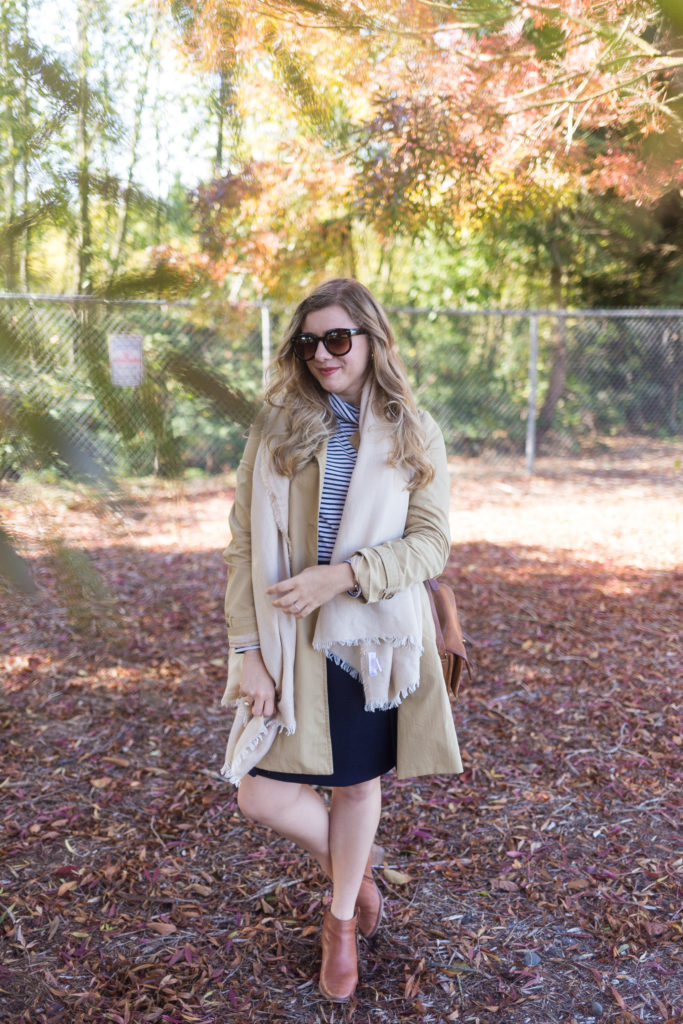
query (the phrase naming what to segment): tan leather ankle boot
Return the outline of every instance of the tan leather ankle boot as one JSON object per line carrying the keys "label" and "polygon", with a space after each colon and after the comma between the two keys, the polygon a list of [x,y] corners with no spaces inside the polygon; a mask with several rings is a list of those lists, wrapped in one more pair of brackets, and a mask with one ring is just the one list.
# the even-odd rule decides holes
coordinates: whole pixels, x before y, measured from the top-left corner
{"label": "tan leather ankle boot", "polygon": [[367,939],[372,938],[376,933],[381,923],[383,911],[383,896],[373,879],[372,872],[372,853],[368,860],[357,898],[356,906],[358,913],[358,925],[360,933]]}
{"label": "tan leather ankle boot", "polygon": [[351,920],[339,920],[327,909],[324,917],[322,931],[322,960],[319,987],[322,994],[328,999],[339,1002],[345,1002],[353,996],[358,982],[356,932],[358,921],[358,910]]}

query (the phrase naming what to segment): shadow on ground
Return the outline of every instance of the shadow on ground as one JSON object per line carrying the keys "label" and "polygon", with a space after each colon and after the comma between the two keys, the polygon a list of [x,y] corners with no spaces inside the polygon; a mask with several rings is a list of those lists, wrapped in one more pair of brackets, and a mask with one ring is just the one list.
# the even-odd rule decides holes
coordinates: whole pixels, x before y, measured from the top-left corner
{"label": "shadow on ground", "polygon": [[449,565],[477,669],[454,710],[466,768],[460,779],[387,780],[380,838],[388,863],[411,877],[401,887],[382,879],[389,914],[375,945],[362,947],[363,977],[353,1005],[336,1007],[317,996],[318,929],[327,886],[313,863],[237,813],[233,789],[218,776],[230,714],[218,706],[227,667],[221,609],[224,570],[219,550],[158,553],[126,545],[91,547],[91,558],[107,582],[107,593],[68,592],[48,556],[35,560],[42,598],[31,602],[3,595],[2,785],[3,845],[0,991],[7,1020],[27,1022],[240,1022],[501,1021],[510,1024],[673,1021],[680,1012],[681,934],[676,920],[681,776],[677,670],[682,658],[672,626],[681,617],[681,575],[581,563],[539,549],[481,544],[455,547]]}

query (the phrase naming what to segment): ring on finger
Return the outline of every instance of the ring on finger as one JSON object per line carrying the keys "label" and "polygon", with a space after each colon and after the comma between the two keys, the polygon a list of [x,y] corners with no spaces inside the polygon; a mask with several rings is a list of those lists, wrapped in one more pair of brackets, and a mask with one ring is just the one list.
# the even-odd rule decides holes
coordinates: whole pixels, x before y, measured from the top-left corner
{"label": "ring on finger", "polygon": [[300,605],[299,607],[298,603],[294,603],[293,607],[298,614],[301,610]]}

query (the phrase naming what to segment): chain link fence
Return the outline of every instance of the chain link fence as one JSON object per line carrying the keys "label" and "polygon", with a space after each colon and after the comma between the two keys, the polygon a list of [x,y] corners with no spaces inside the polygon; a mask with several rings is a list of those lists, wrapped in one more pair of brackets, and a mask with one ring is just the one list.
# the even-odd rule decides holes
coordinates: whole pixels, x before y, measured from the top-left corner
{"label": "chain link fence", "polygon": [[[263,339],[261,308],[250,306],[212,308],[195,304],[131,301],[110,302],[83,298],[0,296],[0,413],[5,409],[0,447],[0,475],[17,475],[40,459],[42,454],[26,444],[25,414],[36,409],[66,429],[75,442],[114,475],[175,475],[184,469],[197,468],[213,473],[238,463],[243,447],[245,428],[262,385]],[[112,339],[140,339],[144,366],[139,387],[114,386],[110,350]]]}
{"label": "chain link fence", "polygon": [[[112,473],[125,475],[174,474],[190,470],[217,472],[236,466],[243,448],[246,427],[257,406],[270,353],[277,345],[286,317],[285,311],[250,305],[238,306],[5,295],[0,297],[0,476],[16,476],[41,463],[41,452],[27,442],[23,419],[37,409]],[[389,308],[399,347],[421,406],[430,410],[442,427],[450,454],[523,461],[531,471],[536,454],[577,453],[607,437],[625,435],[664,437],[680,436],[683,410],[683,312],[675,310],[568,311],[474,311]],[[112,339],[135,338],[143,355],[144,370],[137,387],[112,384]]]}
{"label": "chain link fence", "polygon": [[449,453],[483,457],[524,459],[530,471],[536,455],[576,454],[610,436],[674,437],[680,435],[683,424],[683,310],[522,311],[498,310],[481,311],[394,309],[391,317],[421,405],[429,409],[443,428]]}

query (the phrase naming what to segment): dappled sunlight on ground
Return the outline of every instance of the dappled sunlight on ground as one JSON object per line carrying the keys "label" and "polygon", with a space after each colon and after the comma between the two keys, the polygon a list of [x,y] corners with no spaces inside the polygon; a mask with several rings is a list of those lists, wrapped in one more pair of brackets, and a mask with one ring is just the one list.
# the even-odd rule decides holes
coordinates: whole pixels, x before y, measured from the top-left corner
{"label": "dappled sunlight on ground", "polygon": [[245,821],[235,807],[235,791],[218,774],[232,713],[220,706],[227,667],[222,605],[231,478],[129,484],[110,506],[76,487],[41,487],[33,481],[2,486],[3,516],[41,589],[32,600],[0,591],[3,866],[0,917],[0,997],[8,1020],[31,1024],[193,1020],[203,1024],[250,1021],[256,1024],[415,1024],[488,1024],[675,1024],[681,1013],[680,852],[680,686],[683,591],[679,472],[675,449],[648,444],[640,461],[633,452],[538,464],[539,475],[469,460],[453,462],[453,545],[446,573],[455,589],[474,664],[474,682],[465,682],[454,710],[465,770],[461,777],[402,780],[387,776],[379,836],[388,870],[379,873],[389,919],[373,945],[361,946],[362,978],[353,1005],[334,1009],[317,995],[319,925],[328,885],[314,864],[267,831]]}
{"label": "dappled sunlight on ground", "polygon": [[666,442],[647,441],[639,446],[632,441],[612,445],[605,453],[585,458],[537,459],[534,476],[526,473],[524,469],[465,459],[451,460],[452,496],[451,529],[454,544],[480,540],[501,544],[529,544],[553,552],[565,551],[574,557],[648,569],[673,568],[681,564],[683,549],[683,445]]}

